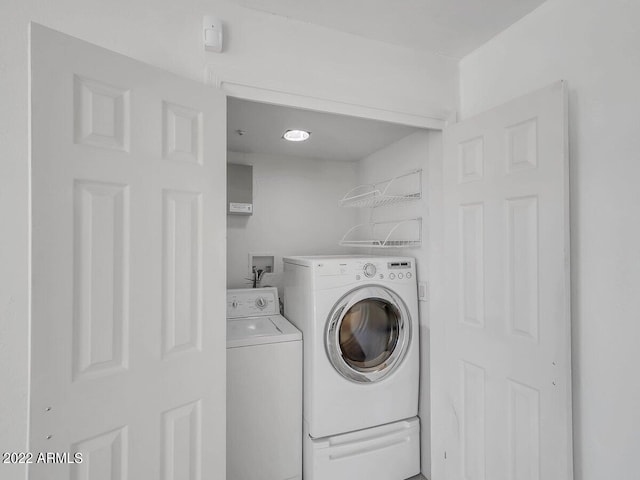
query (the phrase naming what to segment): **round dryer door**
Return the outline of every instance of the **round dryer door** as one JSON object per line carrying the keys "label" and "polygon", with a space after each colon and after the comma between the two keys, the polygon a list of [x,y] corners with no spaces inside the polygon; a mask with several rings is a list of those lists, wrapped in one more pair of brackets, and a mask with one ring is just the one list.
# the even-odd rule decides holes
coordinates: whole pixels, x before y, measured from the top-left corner
{"label": "round dryer door", "polygon": [[353,290],[339,300],[330,313],[326,333],[326,347],[329,359],[336,370],[344,377],[355,382],[366,383],[378,381],[390,374],[400,365],[408,349],[411,332],[411,320],[404,302],[392,291],[380,286],[367,286]]}

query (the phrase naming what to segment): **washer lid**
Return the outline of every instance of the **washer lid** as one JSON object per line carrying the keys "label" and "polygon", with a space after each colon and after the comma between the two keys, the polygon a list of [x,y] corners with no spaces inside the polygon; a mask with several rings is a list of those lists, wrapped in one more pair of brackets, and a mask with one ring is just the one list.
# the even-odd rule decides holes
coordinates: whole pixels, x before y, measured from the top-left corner
{"label": "washer lid", "polygon": [[280,315],[268,316],[227,319],[227,348],[233,348],[264,344],[278,343],[283,342],[298,341],[302,339],[302,334],[293,325]]}

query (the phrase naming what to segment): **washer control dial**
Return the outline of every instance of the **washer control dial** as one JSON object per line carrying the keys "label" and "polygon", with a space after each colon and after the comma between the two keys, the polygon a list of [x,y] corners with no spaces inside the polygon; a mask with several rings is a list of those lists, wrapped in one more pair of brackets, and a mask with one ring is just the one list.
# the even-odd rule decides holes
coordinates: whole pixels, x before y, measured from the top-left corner
{"label": "washer control dial", "polygon": [[267,306],[267,299],[265,299],[265,298],[261,296],[256,298],[255,303],[256,307],[257,307],[262,310],[263,309]]}
{"label": "washer control dial", "polygon": [[364,264],[363,271],[366,277],[371,278],[375,276],[377,270],[374,264],[370,263]]}

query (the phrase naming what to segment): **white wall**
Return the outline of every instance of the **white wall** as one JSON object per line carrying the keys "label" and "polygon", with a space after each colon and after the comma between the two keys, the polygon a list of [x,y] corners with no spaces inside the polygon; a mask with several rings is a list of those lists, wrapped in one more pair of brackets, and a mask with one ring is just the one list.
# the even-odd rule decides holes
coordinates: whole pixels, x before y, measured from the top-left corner
{"label": "white wall", "polygon": [[339,200],[356,183],[356,164],[352,162],[331,161],[263,154],[247,154],[228,151],[228,163],[253,165],[253,194],[254,214],[250,216],[228,215],[227,220],[227,288],[248,288],[248,253],[269,253],[275,255],[275,276],[265,276],[263,285],[281,286],[282,256],[347,253],[346,249],[338,246],[339,241],[356,220],[355,211],[339,207]]}
{"label": "white wall", "polygon": [[[0,376],[3,382],[0,406],[0,451],[24,451],[26,447],[29,325],[28,274],[29,211],[28,202],[28,21],[35,21],[199,81],[203,78],[206,65],[210,65],[220,79],[364,105],[369,107],[429,115],[433,110],[452,109],[456,106],[457,66],[454,60],[427,54],[241,8],[234,2],[219,0],[58,0],[54,1],[24,0],[3,0],[0,9],[0,157],[0,363]],[[205,53],[201,44],[201,18],[204,13],[217,14],[226,22],[227,40],[224,54]],[[23,478],[24,468],[4,465],[2,469],[3,479]]]}
{"label": "white wall", "polygon": [[[430,185],[435,181],[432,175],[434,169],[439,169],[441,165],[441,133],[425,130],[410,135],[374,153],[358,162],[358,184],[376,183],[416,169],[423,169],[422,178],[422,200],[414,201],[376,208],[372,213],[368,211],[360,212],[360,221],[365,222],[371,218],[375,221],[381,221],[422,217],[422,244],[421,248],[399,249],[370,249],[369,253],[377,255],[404,255],[416,258],[417,277],[419,281],[428,281],[430,270],[431,221],[429,204],[433,201]],[[419,412],[421,420],[421,463],[422,473],[430,479],[431,458],[430,451],[430,388],[429,347],[430,337],[428,304],[420,302],[420,337],[421,351],[420,360],[421,364]]]}
{"label": "white wall", "polygon": [[423,195],[421,200],[401,203],[376,208],[372,211],[368,209],[359,210],[360,222],[366,222],[370,220],[381,221],[419,217],[423,217],[423,246],[419,248],[401,249],[369,249],[369,253],[380,255],[406,255],[416,257],[417,276],[426,278],[428,270],[428,254],[427,250],[428,240],[428,200],[426,196],[428,189],[428,165],[430,143],[429,139],[430,133],[426,130],[414,133],[380,150],[357,162],[358,168],[358,184],[366,184],[377,183],[411,171],[417,169],[423,169]]}
{"label": "white wall", "polygon": [[640,189],[636,181],[640,176],[640,122],[640,2],[620,0],[551,0],[461,61],[461,110],[465,117],[560,79],[567,79],[570,89],[570,119],[572,274],[575,478],[581,480],[638,478],[638,453],[640,449],[640,349],[638,345],[640,338]]}

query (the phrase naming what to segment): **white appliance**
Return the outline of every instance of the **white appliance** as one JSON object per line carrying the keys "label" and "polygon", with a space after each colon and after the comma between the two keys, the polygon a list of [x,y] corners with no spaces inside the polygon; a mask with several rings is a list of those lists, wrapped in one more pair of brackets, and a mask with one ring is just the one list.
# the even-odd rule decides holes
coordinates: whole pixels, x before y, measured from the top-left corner
{"label": "white appliance", "polygon": [[406,478],[419,473],[419,423],[417,418],[419,383],[419,332],[415,259],[403,257],[338,256],[311,256],[284,258],[284,300],[286,317],[302,331],[304,339],[304,479],[309,480],[359,478],[392,480]]}
{"label": "white appliance", "polygon": [[277,288],[233,289],[227,291],[227,480],[261,479],[270,480],[301,479],[302,470],[302,334],[279,313]]}

